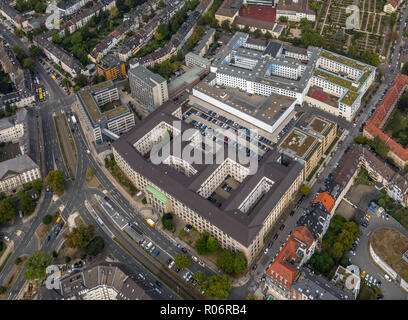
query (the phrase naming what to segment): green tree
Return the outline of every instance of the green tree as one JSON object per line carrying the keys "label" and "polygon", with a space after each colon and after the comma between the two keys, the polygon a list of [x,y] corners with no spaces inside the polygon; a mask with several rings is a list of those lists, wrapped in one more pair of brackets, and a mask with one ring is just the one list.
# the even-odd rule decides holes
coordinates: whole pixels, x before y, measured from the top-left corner
{"label": "green tree", "polygon": [[339,261],[341,257],[342,257],[344,252],[344,248],[342,244],[343,243],[337,242],[336,241],[331,251],[331,254],[335,261]]}
{"label": "green tree", "polygon": [[43,185],[43,181],[38,179],[38,180],[33,181],[32,183],[32,187],[35,192],[40,193],[42,189]]}
{"label": "green tree", "polygon": [[230,22],[228,20],[224,20],[221,24],[221,28],[222,28],[227,31],[230,32],[231,32]]}
{"label": "green tree", "polygon": [[300,190],[303,195],[308,195],[311,191],[310,187],[308,185],[304,184],[304,186],[303,184]]}
{"label": "green tree", "polygon": [[65,263],[69,263],[71,260],[72,259],[68,256],[66,256],[64,260],[65,260]]}
{"label": "green tree", "polygon": [[46,179],[46,184],[50,186],[54,193],[58,195],[62,195],[64,193],[65,183],[66,183],[63,172],[62,170],[59,170],[55,171],[50,171],[47,176]]}
{"label": "green tree", "polygon": [[288,22],[288,18],[285,16],[280,16],[279,19],[279,21],[283,23],[287,23]]}
{"label": "green tree", "polygon": [[31,214],[34,211],[35,207],[33,200],[33,199],[24,192],[22,188],[18,193],[19,204],[18,205],[20,210],[27,216]]}
{"label": "green tree", "polygon": [[44,252],[37,250],[33,255],[28,258],[24,264],[27,271],[23,274],[26,280],[30,280],[45,279],[46,275],[45,271],[47,266],[52,265],[53,259],[48,252]]}
{"label": "green tree", "polygon": [[233,264],[234,269],[234,273],[238,274],[242,274],[246,271],[247,267],[247,260],[245,256],[242,252],[236,252],[234,256],[234,266]]}
{"label": "green tree", "polygon": [[17,257],[14,261],[15,265],[19,265],[22,261],[21,257]]}
{"label": "green tree", "polygon": [[114,7],[110,10],[109,18],[113,20],[119,16],[119,11],[117,7],[116,6]]}
{"label": "green tree", "polygon": [[14,205],[11,200],[11,198],[10,196],[6,198],[1,200],[0,201],[0,222],[4,223],[14,218],[15,214],[15,209]]}
{"label": "green tree", "polygon": [[258,300],[259,298],[257,296],[250,293],[248,293],[246,300]]}
{"label": "green tree", "polygon": [[200,255],[207,254],[208,252],[207,246],[207,242],[209,235],[207,232],[204,232],[199,239],[198,238],[195,244],[195,248],[198,254]]}
{"label": "green tree", "polygon": [[[401,73],[407,75],[408,75],[408,62],[404,63]],[[407,30],[408,32],[408,29]]]}
{"label": "green tree", "polygon": [[367,143],[368,139],[366,137],[360,136],[358,136],[354,138],[354,140],[357,144],[361,144],[363,145]]}
{"label": "green tree", "polygon": [[22,30],[18,28],[14,29],[14,34],[18,37],[24,36],[22,35],[24,34]]}
{"label": "green tree", "polygon": [[220,249],[220,247],[217,241],[214,237],[210,236],[209,236],[206,243],[207,252],[210,254],[214,254],[218,252]]}
{"label": "green tree", "polygon": [[4,294],[7,290],[8,289],[4,286],[0,286],[0,294]]}
{"label": "green tree", "polygon": [[201,271],[197,271],[197,272],[193,274],[193,277],[198,283],[200,285],[204,283],[206,279],[205,274]]}
{"label": "green tree", "polygon": [[129,95],[131,93],[131,89],[129,83],[128,83],[124,85],[124,89]]}
{"label": "green tree", "polygon": [[190,260],[187,254],[180,254],[176,256],[174,261],[176,266],[181,270],[188,268],[190,264]]}
{"label": "green tree", "polygon": [[240,30],[240,29],[237,24],[233,22],[233,24],[232,22],[230,26],[231,32],[232,32],[234,33]]}
{"label": "green tree", "polygon": [[104,242],[103,238],[102,238],[99,236],[97,236],[89,242],[89,243],[85,248],[86,255],[87,254],[91,256],[96,256],[103,250],[105,245]]}
{"label": "green tree", "polygon": [[162,220],[163,228],[170,231],[170,232],[174,232],[175,230],[175,228],[172,221],[173,217],[171,213],[167,213],[163,215]]}
{"label": "green tree", "polygon": [[157,5],[158,8],[161,9],[165,8],[165,4],[163,0],[160,0]]}
{"label": "green tree", "polygon": [[82,74],[78,74],[77,76],[73,78],[74,83],[78,86],[80,87],[84,87],[85,86],[88,84],[88,80],[86,76]]}
{"label": "green tree", "polygon": [[380,157],[385,158],[387,155],[389,151],[389,149],[387,145],[377,136],[374,139],[370,140],[368,140],[368,143],[375,151]]}
{"label": "green tree", "polygon": [[229,274],[231,274],[234,270],[234,254],[229,250],[224,250],[218,255],[217,260],[217,265],[220,269]]}
{"label": "green tree", "polygon": [[94,226],[92,225],[87,226],[81,225],[77,228],[73,228],[73,229],[68,235],[64,234],[63,235],[63,236],[66,240],[66,245],[71,248],[73,248],[84,249],[88,244],[94,236]]}
{"label": "green tree", "polygon": [[34,60],[31,59],[31,58],[28,58],[24,59],[22,64],[23,68],[28,69],[31,71],[34,71],[35,69],[35,64]]}
{"label": "green tree", "polygon": [[272,38],[272,34],[268,31],[267,31],[264,36],[265,36],[265,38],[269,40],[270,39]]}
{"label": "green tree", "polygon": [[57,44],[61,44],[62,42],[62,40],[59,35],[58,30],[57,32],[56,30],[52,32],[52,42],[56,43]]}
{"label": "green tree", "polygon": [[81,45],[82,41],[82,35],[78,32],[74,33],[71,37],[71,43],[73,46],[77,45]]}
{"label": "green tree", "polygon": [[160,41],[166,38],[170,33],[169,27],[168,24],[160,24],[157,28],[155,33],[154,34],[155,39],[159,41]]}
{"label": "green tree", "polygon": [[43,217],[42,222],[43,224],[47,225],[51,223],[52,223],[53,220],[51,215],[49,214],[47,214]]}
{"label": "green tree", "polygon": [[261,30],[260,29],[256,29],[253,33],[254,37],[256,38],[260,38],[263,34]]}
{"label": "green tree", "polygon": [[38,57],[42,55],[43,53],[43,51],[38,47],[34,45],[31,45],[29,49],[30,53],[31,56],[34,57]]}
{"label": "green tree", "polygon": [[201,290],[204,291],[204,295],[209,299],[214,300],[225,300],[228,296],[232,286],[232,282],[228,278],[226,275],[220,276],[222,275],[216,275],[209,277],[200,287]]}

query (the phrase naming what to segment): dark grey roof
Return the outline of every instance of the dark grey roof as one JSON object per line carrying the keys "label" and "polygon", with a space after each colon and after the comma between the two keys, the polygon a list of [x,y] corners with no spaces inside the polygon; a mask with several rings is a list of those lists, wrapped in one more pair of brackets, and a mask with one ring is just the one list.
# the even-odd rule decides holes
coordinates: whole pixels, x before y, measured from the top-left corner
{"label": "dark grey roof", "polygon": [[38,166],[28,155],[25,154],[15,158],[4,161],[0,163],[0,180],[4,179],[8,174],[20,174],[29,170],[30,170],[34,169],[39,167]]}
{"label": "dark grey roof", "polygon": [[[172,102],[168,102],[144,119],[143,123],[135,127],[113,143],[113,147],[125,160],[132,168],[154,184],[178,200],[216,226],[221,230],[245,246],[249,245],[262,227],[265,219],[297,177],[302,173],[303,165],[296,161],[292,161],[287,167],[279,163],[280,155],[277,151],[267,152],[259,163],[257,173],[247,176],[238,188],[233,191],[229,199],[219,208],[214,205],[196,193],[198,188],[210,175],[217,168],[218,164],[194,166],[198,173],[192,177],[188,177],[166,165],[154,165],[143,157],[132,145],[161,122],[164,121],[172,125],[173,121],[178,119],[170,114],[178,107]],[[274,182],[272,187],[249,213],[244,213],[237,209],[238,205],[243,202],[250,192],[263,177],[268,177]],[[182,122],[182,130],[190,126]]]}
{"label": "dark grey roof", "polygon": [[263,54],[266,55],[271,55],[272,57],[276,57],[277,53],[278,53],[282,46],[282,44],[274,41],[270,41],[265,49]]}
{"label": "dark grey roof", "polygon": [[305,213],[298,219],[297,224],[299,226],[303,226],[307,227],[312,234],[315,240],[321,236],[323,232],[323,222],[330,219],[330,213],[325,209],[324,205],[320,202],[312,204],[309,208],[307,208]]}

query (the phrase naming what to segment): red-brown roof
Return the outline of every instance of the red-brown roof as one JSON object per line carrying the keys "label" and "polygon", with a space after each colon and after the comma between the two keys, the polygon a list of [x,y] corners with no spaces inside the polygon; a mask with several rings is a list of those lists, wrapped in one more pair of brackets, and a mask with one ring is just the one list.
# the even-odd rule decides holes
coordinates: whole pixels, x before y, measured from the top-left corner
{"label": "red-brown roof", "polygon": [[321,202],[328,212],[331,212],[335,204],[335,202],[334,198],[330,196],[327,192],[321,192],[323,193],[319,193],[313,203]]}
{"label": "red-brown roof", "polygon": [[[290,263],[297,258],[296,252],[300,245],[300,241],[306,244],[306,247],[309,248],[313,244],[314,240],[313,236],[309,230],[304,226],[297,226],[293,231],[291,235],[276,257],[273,262],[267,270],[267,274],[288,287],[292,287],[291,286],[294,280],[297,270],[294,264]],[[285,284],[285,279],[287,281]]]}
{"label": "red-brown roof", "polygon": [[382,103],[378,107],[376,111],[372,117],[368,120],[363,130],[375,137],[377,136],[385,143],[386,143],[391,152],[395,153],[396,155],[404,161],[408,161],[408,149],[404,149],[400,144],[395,141],[388,135],[383,132],[380,125],[390,111],[392,107],[397,101],[401,93],[408,84],[408,76],[399,74],[395,79],[392,87],[388,91]]}
{"label": "red-brown roof", "polygon": [[390,0],[387,2],[387,6],[389,4],[393,6],[395,8],[397,8],[400,4],[402,2],[395,0]]}

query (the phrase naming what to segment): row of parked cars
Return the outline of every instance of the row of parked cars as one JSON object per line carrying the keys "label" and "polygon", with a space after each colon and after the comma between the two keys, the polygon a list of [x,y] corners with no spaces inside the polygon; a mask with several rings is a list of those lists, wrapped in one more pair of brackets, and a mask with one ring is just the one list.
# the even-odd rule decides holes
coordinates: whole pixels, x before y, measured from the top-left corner
{"label": "row of parked cars", "polygon": [[160,253],[160,251],[158,250],[156,250],[156,248],[152,242],[147,242],[147,240],[143,239],[139,242],[139,243],[141,247],[148,251],[149,251],[152,255],[154,251],[154,256],[157,257]]}

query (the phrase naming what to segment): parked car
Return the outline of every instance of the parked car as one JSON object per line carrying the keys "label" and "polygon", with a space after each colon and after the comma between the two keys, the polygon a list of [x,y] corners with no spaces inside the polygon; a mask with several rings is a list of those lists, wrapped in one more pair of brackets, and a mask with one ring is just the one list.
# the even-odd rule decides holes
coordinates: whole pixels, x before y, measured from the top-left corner
{"label": "parked car", "polygon": [[282,224],[279,229],[282,230],[283,230],[285,226],[286,225]]}
{"label": "parked car", "polygon": [[276,233],[273,238],[273,240],[276,240],[278,238],[278,234]]}
{"label": "parked car", "polygon": [[384,277],[388,282],[391,282],[393,280],[387,275],[389,274],[385,274]]}

